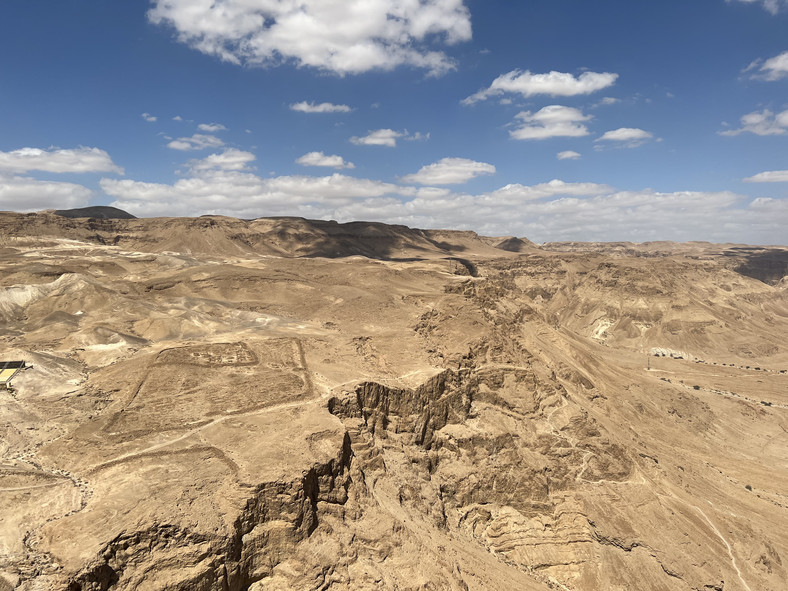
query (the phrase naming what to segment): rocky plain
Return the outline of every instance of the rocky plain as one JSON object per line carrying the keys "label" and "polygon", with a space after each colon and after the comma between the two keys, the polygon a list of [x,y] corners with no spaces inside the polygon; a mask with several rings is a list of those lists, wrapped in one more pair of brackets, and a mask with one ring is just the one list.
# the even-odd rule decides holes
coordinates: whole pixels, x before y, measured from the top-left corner
{"label": "rocky plain", "polygon": [[472,590],[783,591],[788,581],[788,248],[698,243],[532,243],[525,239],[357,222],[346,224],[290,218],[243,220],[222,217],[127,219],[93,210],[90,218],[0,212],[0,360],[24,360],[28,365],[0,395],[0,590]]}

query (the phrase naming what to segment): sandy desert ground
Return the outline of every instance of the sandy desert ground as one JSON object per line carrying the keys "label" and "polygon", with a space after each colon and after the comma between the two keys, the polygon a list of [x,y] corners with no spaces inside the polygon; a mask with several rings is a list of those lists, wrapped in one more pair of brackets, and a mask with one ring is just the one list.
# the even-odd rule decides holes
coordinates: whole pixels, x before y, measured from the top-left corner
{"label": "sandy desert ground", "polygon": [[286,218],[247,221],[218,217],[155,219],[71,219],[54,215],[1,213],[0,226],[0,360],[24,360],[33,367],[14,378],[14,391],[0,391],[0,590],[440,590],[536,590],[783,591],[788,579],[788,249],[706,244],[533,244],[522,238],[484,238],[470,232],[424,231],[372,223],[341,224]]}

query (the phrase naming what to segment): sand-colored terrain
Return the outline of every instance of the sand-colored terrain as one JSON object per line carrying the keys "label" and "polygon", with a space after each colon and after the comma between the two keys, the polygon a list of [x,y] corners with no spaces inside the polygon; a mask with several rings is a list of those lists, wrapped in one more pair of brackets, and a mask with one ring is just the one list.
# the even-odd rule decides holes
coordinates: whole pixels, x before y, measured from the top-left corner
{"label": "sand-colored terrain", "polygon": [[71,219],[49,214],[0,213],[0,360],[24,360],[34,367],[15,376],[12,391],[0,391],[0,590],[262,590],[342,589],[782,591],[788,586],[788,249],[706,244],[532,244],[525,239],[481,237],[469,232],[425,231],[381,224],[316,222],[298,219]]}

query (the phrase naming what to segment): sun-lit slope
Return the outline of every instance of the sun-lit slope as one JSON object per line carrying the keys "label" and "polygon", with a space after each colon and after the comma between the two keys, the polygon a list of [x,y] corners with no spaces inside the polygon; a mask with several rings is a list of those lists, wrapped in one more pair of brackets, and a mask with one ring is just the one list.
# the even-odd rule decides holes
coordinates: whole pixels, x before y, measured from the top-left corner
{"label": "sun-lit slope", "polygon": [[[35,367],[15,379],[16,393],[0,392],[0,580],[23,589],[487,589],[686,589],[781,590],[787,577],[788,393],[785,289],[735,272],[723,254],[699,260],[672,252],[652,257],[542,251],[510,239],[483,239],[469,233],[406,231],[381,225],[327,226],[349,252],[383,237],[375,257],[292,258],[298,235],[287,236],[288,257],[248,251],[225,255],[170,250],[171,243],[147,242],[149,252],[73,238],[92,223],[68,221],[67,237],[46,225],[5,237],[0,254],[0,344],[4,356],[27,360]],[[126,240],[143,242],[176,226],[196,233],[200,220],[148,220]],[[409,257],[398,257],[386,236],[408,236]],[[288,229],[313,233],[320,223],[300,221]],[[418,235],[431,243],[420,259],[413,256]],[[282,229],[278,220],[258,220],[260,224]]]}
{"label": "sun-lit slope", "polygon": [[[780,588],[785,575],[776,558],[786,542],[785,498],[781,492],[788,483],[788,456],[785,444],[788,377],[780,368],[786,348],[769,333],[763,338],[742,322],[728,330],[729,339],[707,339],[695,350],[708,359],[727,359],[725,366],[667,357],[645,357],[638,341],[603,342],[580,317],[574,331],[570,322],[554,323],[547,293],[528,292],[529,272],[566,278],[560,267],[577,265],[577,256],[550,262],[534,257],[523,263],[500,262],[486,279],[466,281],[459,290],[468,301],[477,302],[495,327],[493,340],[479,343],[471,361],[477,366],[509,370],[510,388],[504,378],[496,379],[495,400],[506,412],[488,408],[489,423],[483,424],[483,411],[474,423],[476,439],[470,449],[478,455],[480,433],[491,434],[502,421],[542,429],[556,437],[555,452],[547,444],[533,445],[521,432],[507,447],[496,443],[493,450],[527,448],[502,464],[500,454],[491,477],[497,493],[505,490],[495,475],[522,473],[523,466],[541,466],[545,476],[539,484],[518,488],[517,500],[527,498],[523,490],[554,491],[548,498],[563,499],[568,480],[572,498],[581,500],[584,531],[573,535],[600,543],[580,545],[590,553],[572,552],[572,560],[584,555],[584,560],[566,568],[560,581],[574,580],[579,589],[644,588],[644,580],[658,581],[667,588],[702,588],[725,581],[734,588]],[[450,303],[427,315],[424,327],[435,343],[454,343],[471,332],[462,324],[471,315],[459,313],[462,303]],[[520,401],[535,381],[517,375],[515,365],[548,370],[566,390],[563,398],[549,404]],[[545,536],[512,541],[521,525],[507,524],[508,549],[527,555],[526,565],[548,547]],[[750,366],[728,363],[738,359],[730,345],[740,341],[771,354]],[[593,297],[598,310],[630,300],[627,284]],[[743,284],[764,301],[784,301],[784,293],[744,277]],[[735,553],[706,554],[710,547],[725,549],[745,546],[744,555],[757,556],[751,564]],[[582,440],[588,424],[602,435],[602,445]],[[535,450],[562,458],[558,465],[532,459]],[[468,480],[479,479],[477,458],[468,464]],[[631,261],[616,261],[612,266],[625,278]],[[501,523],[487,516],[484,523],[501,537]],[[769,323],[785,327],[786,313],[775,313]],[[672,295],[675,299],[685,295],[679,280]],[[535,392],[543,396],[548,390],[536,381]],[[544,566],[545,572],[561,572],[558,566]],[[713,530],[734,534],[731,541]],[[777,521],[759,521],[764,513]],[[721,572],[720,581],[712,582],[714,572]],[[558,524],[549,522],[549,532],[555,532]],[[550,511],[538,511],[541,522]],[[704,288],[714,293],[713,281]]]}
{"label": "sun-lit slope", "polygon": [[725,260],[696,261],[677,256],[613,259],[597,255],[583,256],[562,256],[534,255],[534,262],[502,263],[500,267],[514,267],[513,280],[516,291],[554,327],[565,327],[578,334],[608,345],[650,353],[680,354],[705,361],[757,366],[788,367],[782,320],[788,315],[788,290],[780,286],[772,286],[730,270]]}
{"label": "sun-lit slope", "polygon": [[51,236],[119,247],[126,250],[163,253],[174,252],[230,257],[250,254],[259,255],[327,257],[331,258],[357,255],[382,259],[398,259],[455,256],[498,256],[535,248],[530,242],[511,237],[495,239],[481,237],[473,232],[422,230],[373,222],[354,222],[344,223],[289,217],[243,220],[221,216],[204,216],[197,218],[152,218],[140,219],[68,218],[46,212],[26,214],[0,212],[0,236]]}

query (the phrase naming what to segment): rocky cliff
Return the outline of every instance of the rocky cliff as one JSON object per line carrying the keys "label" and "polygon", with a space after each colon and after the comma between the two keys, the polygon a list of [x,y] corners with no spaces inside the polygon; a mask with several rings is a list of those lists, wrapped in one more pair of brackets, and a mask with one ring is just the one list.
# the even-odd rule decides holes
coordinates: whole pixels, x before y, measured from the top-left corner
{"label": "rocky cliff", "polygon": [[346,225],[298,220],[87,220],[15,215],[0,216],[0,352],[33,365],[0,394],[0,589],[63,590],[505,589],[779,591],[788,579],[788,445],[788,348],[788,294],[783,283],[754,279],[721,251],[663,244],[649,256],[600,246],[540,249],[521,241],[368,224]]}

